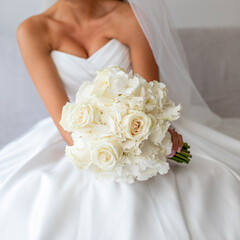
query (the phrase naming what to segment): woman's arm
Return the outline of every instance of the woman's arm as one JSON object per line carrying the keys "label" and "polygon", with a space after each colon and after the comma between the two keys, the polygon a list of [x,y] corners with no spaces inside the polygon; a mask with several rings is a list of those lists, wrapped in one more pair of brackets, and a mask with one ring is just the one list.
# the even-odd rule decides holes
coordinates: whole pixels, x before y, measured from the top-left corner
{"label": "woman's arm", "polygon": [[63,129],[59,123],[61,116],[62,107],[69,101],[68,97],[66,93],[63,85],[53,61],[50,56],[51,46],[49,42],[48,31],[48,27],[44,19],[40,16],[35,16],[26,20],[20,24],[17,30],[17,38],[21,53],[26,66],[32,80],[35,86],[49,113],[57,127],[60,133],[65,140],[69,145],[73,145],[71,134]]}
{"label": "woman's arm", "polygon": [[[147,81],[151,81],[155,80],[160,81],[159,76],[159,70],[152,51],[147,39],[138,22],[136,17],[128,3],[125,3],[119,12],[119,18],[122,20],[118,22],[119,28],[118,37],[124,41],[130,48],[130,52],[132,64],[133,69],[134,73],[137,73],[144,77]],[[168,130],[171,135],[171,139],[173,143],[172,152],[166,157],[171,157],[175,155],[176,152],[180,152],[183,146],[183,139],[181,134],[178,134],[175,130],[169,129]]]}
{"label": "woman's arm", "polygon": [[119,20],[116,34],[121,41],[126,44],[130,47],[130,53],[133,71],[144,77],[148,81],[156,80],[160,82],[159,75],[159,70],[150,46],[147,39],[140,26],[129,4],[124,2],[118,12],[118,18]]}

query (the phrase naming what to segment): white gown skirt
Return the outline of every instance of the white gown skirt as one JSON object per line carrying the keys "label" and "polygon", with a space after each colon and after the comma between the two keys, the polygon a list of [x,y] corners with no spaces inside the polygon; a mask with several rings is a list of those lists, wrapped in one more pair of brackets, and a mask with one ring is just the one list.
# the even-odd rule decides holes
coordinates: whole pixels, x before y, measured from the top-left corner
{"label": "white gown skirt", "polygon": [[[178,129],[183,135],[185,140],[190,144],[193,157],[189,165],[176,163],[169,160],[171,169],[167,175],[158,175],[146,181],[137,181],[130,185],[113,182],[96,180],[93,174],[85,170],[77,171],[64,156],[65,142],[51,118],[47,117],[37,123],[23,135],[7,145],[0,151],[0,240],[7,240],[19,239],[26,240],[129,240],[189,240],[236,240],[240,239],[240,233],[239,226],[240,220],[239,147],[240,141],[208,129],[196,129],[194,123],[185,122],[186,126],[179,124]],[[204,140],[204,131],[208,131],[206,137]],[[221,137],[221,141],[217,141],[217,137]],[[221,144],[226,145],[225,149]]]}

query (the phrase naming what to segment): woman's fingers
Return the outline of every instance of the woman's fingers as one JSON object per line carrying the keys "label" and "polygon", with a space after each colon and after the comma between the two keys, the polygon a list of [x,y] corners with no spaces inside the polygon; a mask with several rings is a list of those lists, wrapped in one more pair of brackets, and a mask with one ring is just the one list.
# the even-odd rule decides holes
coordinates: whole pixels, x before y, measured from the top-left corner
{"label": "woman's fingers", "polygon": [[175,131],[173,131],[173,136],[172,134],[173,138],[172,136],[173,147],[172,148],[174,152],[174,156],[178,148],[178,133]]}
{"label": "woman's fingers", "polygon": [[184,143],[183,140],[182,135],[180,134],[178,134],[178,147],[177,152],[180,153]]}
{"label": "woman's fingers", "polygon": [[182,135],[177,133],[175,130],[173,130],[169,129],[169,133],[171,134],[171,139],[173,144],[172,149],[172,150],[171,154],[167,155],[167,157],[173,157],[176,153],[177,152],[181,152],[181,150],[183,146],[184,142],[183,141]]}
{"label": "woman's fingers", "polygon": [[175,154],[177,150],[178,146],[178,137],[176,131],[169,129],[169,133],[171,134],[171,140],[173,144],[172,146],[172,150],[171,154],[167,155],[167,157],[173,157]]}

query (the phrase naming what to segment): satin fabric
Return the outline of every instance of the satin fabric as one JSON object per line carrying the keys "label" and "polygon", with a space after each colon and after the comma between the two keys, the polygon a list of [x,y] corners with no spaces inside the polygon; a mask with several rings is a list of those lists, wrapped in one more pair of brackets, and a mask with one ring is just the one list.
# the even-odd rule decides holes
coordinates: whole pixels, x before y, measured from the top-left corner
{"label": "satin fabric", "polygon": [[[239,223],[240,219],[240,186],[239,182],[240,140],[208,128],[188,119],[182,119],[174,125],[190,145],[193,157],[189,165],[180,164],[170,161],[170,172],[164,176],[159,175],[143,182],[137,181],[130,185],[98,180],[87,170],[77,171],[64,156],[65,143],[51,118],[47,117],[37,123],[24,134],[5,146],[0,152],[0,240],[7,240],[19,239],[28,240],[73,240],[77,239],[86,240],[165,240],[186,240],[190,239],[199,240],[207,239],[230,240],[240,239]],[[112,39],[88,59],[83,58],[59,51],[52,51],[51,55],[61,78],[70,100],[73,101],[79,85],[84,81],[92,80],[95,76],[97,70],[112,64],[124,67],[128,70],[132,69],[129,48],[116,39]]]}

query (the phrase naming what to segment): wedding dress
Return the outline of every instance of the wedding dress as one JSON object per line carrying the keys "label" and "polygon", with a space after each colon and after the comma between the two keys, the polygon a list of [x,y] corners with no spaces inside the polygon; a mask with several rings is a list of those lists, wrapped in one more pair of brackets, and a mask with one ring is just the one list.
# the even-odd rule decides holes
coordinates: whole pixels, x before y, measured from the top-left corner
{"label": "wedding dress", "polygon": [[[74,240],[78,239],[85,240],[186,240],[190,239],[197,240],[240,240],[239,224],[240,220],[240,186],[239,181],[240,141],[189,120],[176,121],[175,126],[191,146],[191,150],[193,157],[189,165],[176,163],[168,159],[171,168],[167,175],[158,175],[146,181],[137,181],[132,184],[121,184],[114,182],[96,180],[93,174],[85,170],[77,171],[64,156],[65,143],[52,119],[48,117],[37,123],[24,134],[5,146],[0,152],[0,240]],[[72,103],[80,84],[85,81],[91,80],[96,76],[96,71],[111,64],[118,65],[130,70],[131,64],[129,47],[125,45],[116,39],[112,39],[90,57],[86,59],[56,50],[51,52],[51,56],[56,66],[70,100]]]}

